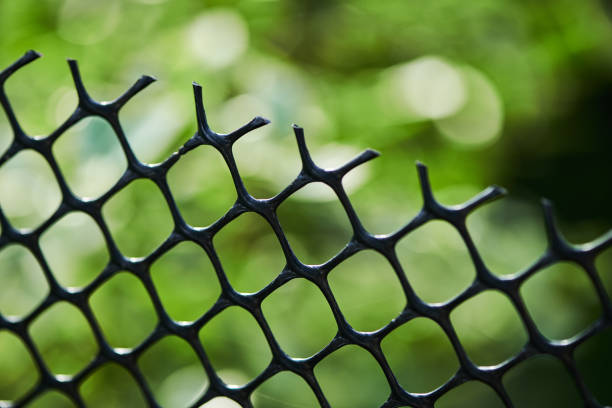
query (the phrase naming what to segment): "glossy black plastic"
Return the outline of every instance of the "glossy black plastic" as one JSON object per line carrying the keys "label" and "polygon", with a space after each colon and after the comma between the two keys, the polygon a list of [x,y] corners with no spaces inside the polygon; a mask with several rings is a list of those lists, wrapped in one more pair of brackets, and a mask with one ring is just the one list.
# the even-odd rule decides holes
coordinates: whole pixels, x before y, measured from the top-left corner
{"label": "glossy black plastic", "polygon": [[[496,186],[490,187],[462,205],[450,207],[438,202],[432,191],[425,165],[417,163],[423,201],[422,210],[407,224],[389,235],[373,235],[363,227],[342,185],[342,178],[352,169],[378,156],[378,152],[367,150],[343,166],[328,171],[314,164],[306,145],[303,128],[293,127],[303,169],[284,190],[270,199],[257,199],[250,195],[242,181],[232,151],[232,144],[247,133],[269,122],[259,116],[230,134],[217,134],[209,128],[203,106],[201,86],[194,84],[197,131],[180,149],[160,164],[150,165],[140,162],[130,147],[119,120],[119,111],[133,96],[155,80],[149,76],[143,76],[121,96],[110,102],[98,102],[91,98],[84,86],[75,60],[68,61],[79,99],[78,106],[67,120],[48,136],[35,139],[27,135],[19,124],[4,90],[5,81],[17,70],[41,56],[32,50],[0,73],[0,102],[8,118],[14,137],[12,143],[0,157],[0,166],[20,151],[30,149],[39,152],[51,167],[62,194],[61,204],[52,215],[36,229],[29,231],[14,229],[0,207],[0,250],[11,244],[19,244],[28,248],[38,261],[50,288],[48,296],[28,315],[19,320],[0,315],[0,327],[19,336],[30,352],[40,373],[40,380],[33,389],[13,405],[22,407],[48,389],[57,389],[79,406],[85,405],[79,393],[79,385],[101,365],[110,361],[120,364],[131,373],[151,406],[159,406],[136,361],[142,353],[165,336],[176,335],[186,340],[196,353],[209,378],[209,386],[192,406],[197,407],[218,396],[225,396],[245,407],[253,407],[249,397],[259,385],[280,371],[291,371],[304,379],[314,392],[321,407],[330,406],[313,372],[314,367],[329,354],[346,345],[354,344],[368,351],[378,362],[389,384],[391,392],[383,407],[433,407],[436,400],[450,390],[469,380],[477,380],[489,385],[509,408],[513,405],[501,381],[503,374],[526,359],[537,354],[549,354],[560,360],[576,384],[586,407],[601,407],[584,383],[576,367],[573,352],[583,342],[612,325],[612,305],[594,266],[595,257],[612,245],[612,230],[596,241],[578,246],[568,243],[557,229],[549,202],[543,200],[544,218],[548,239],[548,249],[535,263],[519,274],[500,278],[487,269],[466,227],[466,217],[480,206],[503,195],[505,190]],[[476,271],[476,278],[466,290],[446,303],[433,305],[425,302],[416,295],[402,269],[395,250],[398,241],[427,222],[435,219],[442,220],[455,227],[465,243]],[[599,320],[580,334],[566,341],[550,341],[541,334],[531,318],[519,293],[519,287],[526,279],[551,264],[566,260],[581,264],[595,288],[604,312]],[[331,292],[327,278],[331,270],[350,256],[365,249],[375,250],[385,257],[401,282],[406,301],[405,309],[386,326],[375,332],[358,332],[348,324]],[[313,182],[323,182],[335,192],[351,223],[353,236],[341,251],[326,262],[317,266],[303,264],[292,251],[276,215],[278,206],[301,187]],[[52,145],[70,127],[89,116],[97,116],[108,122],[113,129],[127,159],[128,167],[119,181],[102,196],[94,200],[82,200],[71,191],[52,153]],[[315,355],[305,359],[292,359],[281,349],[262,313],[261,303],[269,294],[292,279],[307,279],[316,285],[325,297],[339,327],[335,338]],[[421,316],[427,317],[438,323],[448,337],[458,357],[460,368],[445,384],[427,394],[411,394],[401,387],[381,349],[381,340],[394,329],[412,319]],[[517,355],[494,367],[478,367],[470,361],[451,323],[450,312],[461,303],[487,289],[495,289],[506,295],[517,311],[528,333],[528,341]],[[244,294],[232,289],[212,243],[214,235],[243,212],[253,212],[264,218],[274,231],[286,259],[286,265],[274,280],[257,293]],[[226,214],[207,228],[194,228],[183,220],[168,186],[166,176],[170,168],[185,154],[200,145],[211,145],[221,154],[230,171],[238,198]],[[221,287],[221,295],[213,306],[194,322],[182,324],[171,319],[164,309],[152,282],[149,270],[155,260],[182,241],[193,241],[209,256]],[[216,373],[198,337],[199,330],[224,309],[234,305],[243,308],[254,317],[265,336],[273,356],[267,368],[252,381],[241,387],[232,387],[223,383]],[[152,180],[162,193],[171,212],[174,224],[173,231],[161,245],[144,258],[127,258],[119,250],[102,215],[101,209],[105,202],[131,182],[140,178]],[[67,290],[57,282],[38,244],[41,234],[70,212],[85,212],[94,219],[104,236],[110,260],[94,281],[84,288]],[[106,341],[87,301],[93,292],[120,271],[129,271],[141,281],[152,300],[159,323],[147,339],[134,349],[113,349]],[[86,318],[98,344],[99,352],[86,368],[73,376],[55,376],[50,372],[28,332],[29,324],[57,301],[66,301],[78,307]]]}

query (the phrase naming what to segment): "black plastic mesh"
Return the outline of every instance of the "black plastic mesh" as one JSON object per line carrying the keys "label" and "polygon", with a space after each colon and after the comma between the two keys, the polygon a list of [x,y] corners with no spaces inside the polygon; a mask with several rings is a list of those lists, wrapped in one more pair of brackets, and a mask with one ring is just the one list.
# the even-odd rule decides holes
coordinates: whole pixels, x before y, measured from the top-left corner
{"label": "black plastic mesh", "polygon": [[[127,91],[113,102],[97,102],[90,97],[83,84],[75,61],[70,60],[69,65],[79,98],[78,107],[62,125],[46,137],[34,139],[25,134],[16,117],[4,90],[4,83],[15,71],[39,57],[38,53],[31,50],[0,74],[0,100],[14,134],[13,142],[0,158],[0,167],[20,151],[30,149],[40,153],[51,167],[62,193],[61,206],[35,230],[27,231],[14,229],[0,207],[0,250],[13,243],[27,247],[38,261],[50,288],[48,296],[28,315],[21,319],[13,319],[0,315],[0,329],[10,330],[22,340],[31,354],[40,373],[38,385],[13,405],[23,406],[48,389],[58,389],[79,406],[85,405],[79,393],[79,385],[95,370],[106,362],[117,362],[131,373],[151,406],[159,406],[137,363],[139,355],[165,336],[176,335],[186,340],[196,353],[209,378],[209,387],[192,406],[198,406],[218,396],[226,396],[245,407],[252,407],[250,396],[259,385],[280,371],[291,371],[302,377],[313,391],[322,407],[330,406],[313,372],[314,367],[329,354],[350,343],[369,351],[384,373],[391,391],[384,407],[430,407],[446,392],[469,380],[476,380],[488,384],[509,408],[512,403],[502,383],[502,376],[515,365],[536,354],[549,354],[560,360],[577,386],[586,407],[602,407],[589,390],[577,369],[573,354],[576,347],[612,324],[612,305],[594,266],[596,256],[612,245],[612,231],[596,241],[578,246],[567,243],[555,226],[550,202],[542,201],[548,241],[547,250],[535,263],[521,273],[510,277],[498,277],[487,269],[466,227],[466,217],[479,206],[503,195],[505,190],[496,186],[488,188],[464,204],[450,207],[439,203],[432,193],[425,165],[417,164],[423,199],[423,208],[411,221],[396,232],[383,236],[370,234],[362,225],[342,185],[342,177],[357,166],[377,157],[376,151],[368,150],[341,167],[331,170],[319,168],[310,157],[301,127],[293,126],[302,163],[302,171],[282,192],[270,199],[257,199],[249,195],[239,174],[232,151],[232,144],[248,132],[269,123],[265,118],[257,117],[239,129],[228,134],[217,134],[209,128],[204,111],[200,86],[193,83],[198,130],[180,149],[160,164],[148,165],[139,161],[128,143],[118,117],[120,109],[138,92],[155,80],[144,75]],[[399,240],[434,218],[452,224],[464,241],[476,271],[476,278],[468,288],[447,303],[433,305],[426,303],[415,294],[400,265],[394,248]],[[580,264],[596,289],[603,313],[589,328],[569,340],[551,341],[542,335],[531,318],[519,293],[520,284],[543,268],[564,260]],[[327,276],[333,268],[356,253],[370,248],[383,255],[392,267],[401,283],[406,302],[404,310],[386,326],[374,332],[358,332],[348,324],[329,287]],[[351,223],[353,236],[341,251],[322,265],[304,265],[294,254],[280,225],[276,213],[278,206],[299,189],[312,182],[325,182],[335,193]],[[98,199],[84,201],[72,193],[52,153],[52,146],[63,133],[82,119],[95,115],[108,122],[113,129],[127,159],[128,168],[118,182]],[[261,310],[261,302],[274,291],[293,279],[307,279],[320,289],[333,313],[338,329],[335,338],[315,355],[305,359],[291,359],[279,346]],[[450,341],[461,366],[447,382],[430,393],[413,395],[401,387],[381,349],[381,340],[396,328],[421,315],[437,322]],[[488,289],[496,290],[506,295],[516,309],[528,333],[528,340],[520,352],[506,361],[494,367],[479,367],[470,361],[449,318],[450,312],[463,302]],[[286,265],[274,280],[257,293],[244,294],[232,289],[212,242],[213,235],[244,212],[253,212],[264,218],[274,231],[286,259]],[[229,169],[237,192],[237,200],[224,216],[206,228],[193,228],[183,220],[166,181],[167,172],[181,157],[200,145],[211,145],[221,154]],[[154,261],[182,241],[192,241],[201,247],[211,260],[222,290],[217,302],[198,319],[190,323],[179,323],[171,319],[164,309],[150,277],[149,268]],[[198,337],[199,330],[224,309],[233,305],[243,308],[254,317],[265,336],[273,357],[266,369],[252,381],[241,387],[225,385],[216,373]],[[126,258],[118,249],[101,212],[103,204],[134,180],[143,178],[153,181],[162,193],[171,212],[174,224],[173,231],[160,246],[144,258]],[[94,281],[84,288],[67,290],[57,282],[39,246],[40,235],[70,212],[84,212],[94,219],[104,236],[111,259]],[[105,339],[87,300],[95,290],[119,271],[129,271],[141,281],[151,298],[159,321],[154,331],[138,346],[129,350],[114,350]],[[58,301],[67,301],[81,310],[94,334],[100,351],[87,367],[74,376],[53,376],[27,330],[31,322]]]}

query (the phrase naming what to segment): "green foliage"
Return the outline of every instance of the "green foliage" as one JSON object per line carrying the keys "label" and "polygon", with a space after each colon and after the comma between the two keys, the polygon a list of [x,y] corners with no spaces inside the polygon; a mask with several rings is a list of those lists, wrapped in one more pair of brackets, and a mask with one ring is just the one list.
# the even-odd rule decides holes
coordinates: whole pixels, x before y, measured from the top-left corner
{"label": "green foliage", "polygon": [[[299,155],[289,127],[293,121],[303,126],[315,161],[327,168],[341,165],[367,146],[379,150],[383,157],[351,172],[343,182],[364,225],[372,233],[390,233],[417,214],[421,201],[412,164],[416,158],[430,165],[434,190],[448,205],[464,201],[487,184],[499,183],[517,193],[508,204],[497,203],[470,216],[467,226],[487,266],[498,275],[519,273],[544,252],[545,241],[539,213],[532,208],[539,194],[556,201],[565,233],[590,240],[603,232],[612,219],[606,199],[612,196],[609,126],[612,86],[612,29],[602,2],[566,0],[530,2],[496,1],[274,1],[109,0],[102,2],[67,0],[0,1],[0,66],[5,67],[30,47],[46,55],[8,80],[6,90],[25,131],[31,136],[45,136],[68,118],[77,102],[64,57],[78,58],[85,82],[95,99],[113,100],[143,72],[160,80],[126,105],[119,118],[134,151],[142,162],[158,163],[184,143],[196,129],[190,81],[203,83],[210,126],[221,133],[233,130],[258,114],[273,122],[240,140],[233,149],[248,192],[261,199],[275,195],[299,173]],[[431,303],[448,300],[471,284],[475,274],[464,243],[452,227],[434,222],[418,228],[397,246],[399,260],[417,295]],[[329,284],[346,320],[358,330],[378,330],[399,314],[406,303],[396,272],[377,253],[358,253],[330,273]],[[583,271],[561,265],[528,279],[520,291],[541,332],[555,339],[570,337],[600,316],[596,297]],[[273,293],[262,305],[263,314],[283,349],[294,358],[311,355],[331,341],[337,329],[326,300],[312,283],[295,279]],[[306,263],[322,263],[343,248],[353,232],[332,190],[308,186],[280,206],[278,215],[293,250]],[[244,214],[222,230],[212,240],[231,283],[239,292],[257,292],[281,272],[286,260],[269,225],[258,215]],[[434,323],[420,319],[402,325],[383,340],[382,349],[403,387],[414,392],[428,392],[453,375],[458,365],[445,333]],[[220,290],[214,269],[203,248],[181,243],[153,264],[150,279],[171,319],[196,320],[217,300]],[[106,123],[94,119],[81,122],[60,138],[53,150],[72,190],[80,196],[97,197],[116,182],[126,163]],[[206,145],[181,158],[168,174],[169,187],[187,223],[200,227],[212,224],[233,205],[237,193],[221,157]],[[120,250],[129,256],[145,256],[167,238],[173,228],[167,203],[155,184],[138,179],[103,206],[104,214]],[[254,319],[241,308],[226,309],[200,331],[200,340],[224,382],[243,384],[261,372],[270,361],[269,347]],[[474,362],[493,365],[516,352],[527,339],[506,297],[495,299],[482,295],[459,306],[451,316]],[[57,208],[61,196],[50,170],[36,153],[20,153],[0,168],[0,206],[17,227],[35,227]],[[85,286],[100,274],[108,257],[97,227],[92,219],[73,220],[70,214],[49,229],[39,244],[61,286]],[[135,277],[125,274],[106,281],[90,300],[94,315],[113,346],[133,346],[142,341],[156,324],[149,293]],[[334,407],[373,407],[389,397],[386,382],[371,354],[350,345],[327,356],[314,370]],[[63,303],[33,321],[30,334],[53,373],[75,374],[94,357],[97,347],[88,324],[74,307]],[[182,407],[202,393],[208,381],[189,344],[169,336],[144,353],[138,362],[160,403]],[[11,246],[0,251],[0,313],[21,318],[43,300],[49,286],[34,258],[24,247]],[[574,405],[572,384],[559,393],[553,377],[570,383],[563,368],[534,358],[517,366],[504,379],[517,406]],[[88,374],[79,388],[86,404],[145,404],[130,373],[111,364]],[[0,400],[17,398],[34,385],[32,363],[18,338],[0,331]],[[265,381],[252,396],[255,407],[311,407],[317,403],[304,380],[285,371]],[[610,346],[600,337],[584,345],[580,367],[604,404],[611,404],[609,388],[600,382],[610,368],[597,357]],[[489,386],[471,381],[445,394],[436,407],[502,406]],[[599,275],[612,293],[612,258],[610,250],[596,261]],[[63,394],[48,391],[30,406],[71,406]],[[7,118],[0,113],[0,147],[3,151],[11,142]],[[567,314],[549,316],[553,308],[566,307]],[[205,406],[227,406],[220,397]],[[535,380],[544,383],[549,394],[541,394]],[[133,286],[116,284],[125,277]]]}

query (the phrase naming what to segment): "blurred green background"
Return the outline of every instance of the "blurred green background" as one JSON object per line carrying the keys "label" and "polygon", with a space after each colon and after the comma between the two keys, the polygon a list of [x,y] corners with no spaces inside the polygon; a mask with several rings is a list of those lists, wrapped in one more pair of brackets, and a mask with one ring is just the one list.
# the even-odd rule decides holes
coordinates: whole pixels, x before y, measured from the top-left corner
{"label": "blurred green background", "polygon": [[[77,58],[88,90],[96,100],[113,100],[143,73],[160,79],[126,105],[119,117],[135,152],[142,162],[157,163],[179,148],[196,130],[191,81],[201,82],[210,125],[218,132],[230,132],[258,114],[273,122],[238,141],[233,151],[250,194],[260,198],[274,196],[299,173],[300,163],[290,123],[303,125],[315,161],[326,168],[340,165],[368,146],[382,152],[382,157],[351,172],[344,184],[367,230],[387,234],[410,220],[422,205],[413,163],[418,159],[427,164],[437,197],[446,204],[458,204],[494,182],[508,188],[511,195],[471,214],[467,224],[488,268],[500,275],[517,273],[538,258],[546,248],[539,197],[552,199],[564,234],[573,242],[588,242],[611,226],[612,170],[612,8],[608,2],[592,0],[497,1],[313,0],[302,1],[72,0],[0,0],[0,64],[3,68],[31,48],[46,55],[9,79],[5,87],[25,131],[32,136],[46,136],[71,114],[77,99],[64,58]],[[432,221],[401,240],[396,251],[416,294],[431,303],[447,301],[471,283],[475,272],[459,235],[447,224]],[[593,287],[581,267],[566,262],[549,268],[529,279],[520,291],[541,332],[551,339],[569,339],[602,315]],[[397,278],[382,256],[366,250],[343,263],[328,276],[332,290],[348,322],[358,330],[373,331],[389,323],[406,305]],[[350,237],[350,224],[330,188],[311,184],[282,204],[278,215],[294,250],[304,263],[319,264],[340,250]],[[293,280],[263,301],[262,310],[282,348],[292,357],[306,357],[321,349],[336,333],[335,321],[321,292],[306,280]],[[127,165],[109,125],[91,117],[71,128],[52,149],[73,191],[81,197],[97,197],[115,183]],[[402,386],[410,392],[429,392],[445,382],[459,367],[450,344],[437,323],[421,317],[402,326],[385,338],[381,346]],[[519,351],[528,336],[506,296],[490,291],[466,301],[450,315],[472,362],[494,366]],[[241,292],[256,292],[279,273],[285,263],[271,228],[258,216],[246,213],[223,229],[213,241],[232,285]],[[158,260],[150,272],[167,313],[178,321],[193,321],[214,303],[220,291],[210,260],[195,244],[182,243]],[[182,158],[168,174],[169,185],[185,219],[193,226],[207,226],[224,214],[236,198],[231,178],[218,152],[202,146]],[[267,366],[271,353],[253,317],[234,306],[222,312],[203,328],[199,336],[221,378],[229,384],[245,384]],[[104,206],[103,213],[122,252],[128,256],[144,256],[166,239],[173,222],[161,194],[152,182],[140,180],[130,184]],[[30,151],[20,153],[0,167],[0,205],[16,228],[35,228],[56,209],[62,196],[43,157]],[[41,238],[41,247],[60,284],[80,288],[93,280],[108,260],[103,238],[91,217],[73,212],[52,226]],[[91,295],[90,304],[111,346],[135,347],[155,328],[157,318],[145,288],[131,273],[119,273]],[[333,407],[376,407],[388,397],[388,386],[374,359],[366,351],[350,345],[332,353],[314,371]],[[59,302],[36,319],[29,330],[53,374],[77,374],[98,351],[85,317],[71,305]],[[168,336],[146,352],[138,362],[158,401],[168,407],[186,406],[206,388],[207,378],[187,342]],[[552,358],[536,356],[505,374],[504,383],[517,407],[581,407],[575,387],[561,364]],[[49,291],[38,265],[27,249],[13,244],[0,252],[0,313],[18,318],[28,314]],[[90,406],[144,406],[144,400],[134,380],[122,367],[109,364],[92,373],[79,389]],[[22,341],[5,330],[0,332],[0,401],[18,399],[37,382],[38,373]],[[612,333],[609,329],[577,348],[576,357],[581,374],[601,404],[611,404]],[[251,397],[255,407],[314,407],[317,401],[303,380],[285,371],[265,382]],[[435,407],[503,407],[491,388],[471,381],[446,394]],[[609,292],[612,288],[612,249],[597,258],[598,271]],[[38,407],[73,406],[63,395],[49,391],[30,405]],[[6,117],[0,114],[0,150],[12,140]],[[233,407],[231,400],[216,398],[205,407]]]}

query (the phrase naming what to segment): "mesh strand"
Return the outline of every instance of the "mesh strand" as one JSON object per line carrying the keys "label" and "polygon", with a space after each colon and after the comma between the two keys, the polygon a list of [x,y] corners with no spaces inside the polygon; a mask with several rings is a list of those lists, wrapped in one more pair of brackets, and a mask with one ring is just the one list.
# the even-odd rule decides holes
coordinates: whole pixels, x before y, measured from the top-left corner
{"label": "mesh strand", "polygon": [[[17,70],[41,55],[29,50],[24,56],[0,73],[0,101],[9,121],[14,137],[12,143],[0,158],[0,167],[21,150],[33,150],[41,154],[49,165],[61,190],[62,200],[55,212],[38,227],[29,231],[14,229],[0,207],[0,251],[12,243],[28,248],[39,264],[50,289],[45,299],[27,316],[17,319],[0,315],[0,327],[17,335],[27,347],[40,374],[37,385],[11,406],[23,406],[47,390],[54,389],[66,395],[78,406],[85,406],[78,387],[90,374],[107,362],[116,362],[132,375],[150,406],[159,406],[137,363],[139,356],[163,337],[175,335],[185,340],[195,352],[209,379],[209,386],[191,406],[199,406],[218,396],[225,396],[245,407],[252,407],[251,394],[260,384],[281,371],[290,371],[302,377],[312,390],[322,408],[330,406],[313,372],[314,367],[329,354],[346,345],[357,345],[371,354],[379,365],[390,387],[390,394],[383,407],[431,407],[445,393],[469,380],[476,380],[488,384],[508,407],[514,406],[502,382],[502,376],[513,367],[535,354],[547,354],[559,359],[575,383],[586,407],[602,407],[586,386],[577,368],[573,353],[577,346],[612,325],[612,305],[594,266],[596,256],[612,245],[612,231],[592,242],[578,246],[568,243],[557,229],[549,202],[542,201],[548,242],[547,250],[535,263],[519,274],[502,277],[495,276],[484,264],[466,226],[466,217],[480,206],[503,195],[505,190],[496,186],[489,187],[470,200],[458,206],[446,206],[435,200],[425,166],[417,164],[423,202],[422,210],[402,228],[388,235],[372,235],[363,227],[342,185],[342,177],[357,166],[377,157],[378,153],[369,149],[343,166],[330,170],[320,168],[311,159],[301,127],[293,126],[303,168],[298,176],[279,194],[269,199],[256,199],[248,193],[239,174],[231,147],[241,136],[269,122],[259,116],[230,134],[217,134],[209,128],[204,111],[200,86],[194,83],[197,131],[180,149],[160,164],[150,165],[140,162],[130,147],[118,118],[120,109],[137,93],[155,80],[145,75],[119,98],[110,102],[97,102],[90,97],[82,82],[76,61],[68,60],[79,100],[77,108],[62,125],[46,137],[34,139],[25,134],[16,117],[4,90],[4,82]],[[462,293],[442,304],[428,304],[417,296],[406,277],[394,249],[398,241],[427,222],[435,219],[445,221],[457,230],[468,249],[477,277]],[[602,316],[585,330],[567,341],[550,341],[538,330],[519,294],[520,284],[539,271],[560,261],[572,261],[582,266],[594,286],[602,308]],[[327,276],[334,267],[358,252],[369,248],[383,255],[397,275],[406,299],[406,308],[388,324],[375,332],[358,332],[348,324],[329,287]],[[300,188],[312,182],[323,182],[333,190],[349,219],[353,235],[344,248],[325,263],[317,266],[302,264],[292,250],[275,213],[278,206]],[[72,193],[52,153],[52,146],[63,133],[82,119],[96,116],[108,122],[114,131],[128,163],[125,173],[112,188],[95,200],[82,200]],[[262,313],[261,304],[266,297],[292,279],[307,279],[319,288],[332,311],[338,330],[334,339],[316,354],[306,359],[292,359],[281,349]],[[503,293],[514,306],[528,333],[528,340],[520,352],[497,366],[480,368],[471,362],[450,320],[450,312],[465,301],[490,288]],[[400,385],[381,349],[381,340],[396,328],[417,317],[426,317],[438,323],[450,341],[459,361],[459,368],[450,379],[434,391],[424,394],[409,393]],[[237,194],[236,203],[220,218],[207,228],[195,228],[184,222],[165,179],[169,170],[181,157],[200,145],[211,145],[221,154],[230,171]],[[194,322],[186,323],[173,321],[165,311],[151,279],[149,269],[154,261],[182,241],[192,241],[201,247],[213,264],[221,289],[221,295],[213,306]],[[226,225],[245,212],[252,212],[262,217],[272,228],[284,254],[286,265],[276,278],[260,291],[250,294],[238,293],[230,284],[212,242],[213,237]],[[265,370],[249,383],[239,387],[225,385],[215,371],[198,337],[199,330],[223,310],[234,305],[243,308],[254,317],[265,337],[273,357]],[[170,210],[174,225],[173,231],[158,248],[143,258],[126,258],[119,250],[102,215],[102,205],[136,179],[149,179],[160,189]],[[103,235],[111,260],[87,287],[67,290],[58,283],[39,246],[39,237],[58,220],[72,212],[82,212],[92,216]],[[120,271],[128,271],[140,280],[151,298],[159,322],[147,339],[133,349],[113,349],[105,339],[99,324],[94,317],[88,301],[93,292]],[[84,369],[73,376],[55,376],[49,370],[28,331],[29,324],[58,301],[66,301],[78,308],[85,317],[94,335],[99,351]]]}

